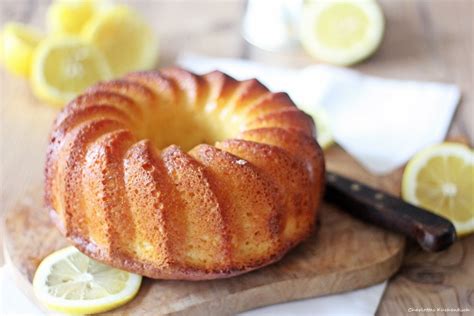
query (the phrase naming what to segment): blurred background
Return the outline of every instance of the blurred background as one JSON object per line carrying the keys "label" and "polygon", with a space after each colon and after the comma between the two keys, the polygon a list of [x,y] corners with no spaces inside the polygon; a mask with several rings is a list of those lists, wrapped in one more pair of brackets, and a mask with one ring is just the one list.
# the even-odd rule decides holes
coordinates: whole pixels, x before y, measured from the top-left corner
{"label": "blurred background", "polygon": [[[298,68],[324,63],[300,43],[299,25],[302,21],[302,6],[309,1],[235,0],[140,0],[114,2],[127,5],[138,13],[159,42],[154,69],[174,65],[178,54],[189,53],[207,56],[244,59],[272,66]],[[448,139],[457,140],[472,147],[474,143],[474,96],[473,92],[474,46],[474,0],[379,0],[385,21],[382,26],[383,36],[379,46],[374,47],[367,58],[346,67],[365,74],[394,79],[432,81],[454,84],[460,89],[462,98],[448,129]],[[43,170],[48,131],[60,107],[51,107],[36,97],[27,80],[11,74],[2,67],[0,71],[0,190],[0,213],[12,208],[18,200],[37,200],[36,196],[42,192]],[[45,32],[47,28],[46,15],[52,1],[36,0],[0,0],[0,26],[12,21],[30,25]],[[398,293],[393,292],[393,300],[382,307],[393,312]],[[474,241],[472,236],[464,241],[465,248]],[[413,279],[422,278],[414,272],[410,275]],[[420,260],[418,253],[408,259]],[[455,280],[461,282],[462,277],[457,275]]]}
{"label": "blurred background", "polygon": [[[142,16],[159,40],[159,47],[156,68],[173,65],[179,53],[191,53],[217,57],[226,57],[247,59],[274,66],[303,67],[322,62],[309,55],[298,42],[297,24],[302,20],[299,11],[304,1],[252,1],[261,3],[253,12],[248,29],[244,31],[244,18],[252,2],[241,0],[205,0],[201,1],[183,0],[172,1],[160,0],[140,1],[115,1],[128,5]],[[461,89],[462,101],[456,112],[449,131],[451,137],[465,136],[472,146],[474,137],[473,78],[473,0],[380,0],[379,3],[385,18],[385,29],[381,45],[369,58],[351,67],[366,74],[397,79],[424,80],[454,83]],[[44,145],[48,124],[42,124],[36,128],[32,128],[41,117],[51,120],[57,110],[46,106],[36,98],[28,87],[28,82],[9,74],[2,67],[0,90],[2,133],[2,186],[6,179],[16,178],[20,179],[10,183],[8,192],[2,189],[2,209],[8,208],[18,197],[24,187],[24,181],[36,183],[41,179],[43,159],[40,148]],[[34,0],[1,0],[0,5],[0,26],[12,21],[28,24],[45,32],[47,10],[52,1]],[[268,28],[269,23],[276,23],[274,29],[282,41],[281,45],[276,44],[271,50],[262,49],[248,42],[244,37],[259,36],[259,28]],[[19,170],[15,167],[21,164],[23,158],[16,153],[12,155],[7,149],[13,143],[17,146],[23,146],[34,155],[39,157],[36,168],[30,168],[26,171]],[[276,21],[283,19],[288,25],[288,29],[281,28]],[[275,18],[282,6],[287,12],[283,17]],[[31,134],[27,134],[19,125],[30,126]],[[10,120],[19,115],[24,116],[19,120]],[[33,139],[38,134],[38,140]]]}

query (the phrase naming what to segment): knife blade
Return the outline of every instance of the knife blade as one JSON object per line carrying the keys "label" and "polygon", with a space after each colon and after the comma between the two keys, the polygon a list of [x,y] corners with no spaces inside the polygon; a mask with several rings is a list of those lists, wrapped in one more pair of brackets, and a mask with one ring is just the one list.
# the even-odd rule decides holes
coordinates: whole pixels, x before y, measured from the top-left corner
{"label": "knife blade", "polygon": [[456,239],[456,232],[453,224],[447,219],[421,208],[408,203],[386,192],[381,191],[360,182],[353,180],[332,172],[326,171],[326,188],[325,199],[330,202],[342,207],[346,211],[357,217],[392,231],[403,234],[414,240],[426,251],[434,252],[443,250],[449,247]]}

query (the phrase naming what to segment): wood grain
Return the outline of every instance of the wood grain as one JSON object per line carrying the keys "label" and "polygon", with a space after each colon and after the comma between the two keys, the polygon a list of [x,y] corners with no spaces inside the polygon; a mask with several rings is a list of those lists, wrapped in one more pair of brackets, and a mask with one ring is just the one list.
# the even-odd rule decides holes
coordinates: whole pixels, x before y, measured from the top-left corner
{"label": "wood grain", "polygon": [[[168,315],[199,315],[211,313],[215,315],[229,315],[256,307],[292,300],[340,292],[368,286],[386,279],[396,272],[402,260],[405,242],[403,237],[386,231],[357,220],[333,205],[325,203],[322,207],[317,232],[278,263],[251,273],[229,279],[197,282],[145,280],[137,298],[113,313]],[[67,242],[49,220],[47,213],[41,206],[41,191],[32,192],[29,198],[7,215],[6,224],[5,250],[10,261],[22,277],[19,285],[24,285],[26,280],[31,281],[37,266],[44,257],[53,251],[65,246]],[[339,148],[335,147],[326,154],[330,159],[329,168],[350,175],[358,175],[360,180],[379,186],[376,179],[361,169],[354,160]],[[394,191],[395,187],[385,184],[385,190]],[[30,283],[24,290],[31,294]]]}
{"label": "wood grain", "polygon": [[[365,73],[391,78],[428,80],[455,83],[462,89],[462,99],[449,131],[449,137],[466,136],[469,144],[474,145],[474,100],[473,73],[474,27],[473,0],[381,0],[386,18],[386,33],[379,51],[370,59],[354,68]],[[240,24],[244,1],[185,1],[154,1],[130,1],[153,25],[161,40],[160,66],[172,64],[178,51],[190,51],[206,55],[228,57],[244,57],[271,64],[285,66],[305,66],[314,62],[301,49],[291,52],[270,53],[261,51],[245,44],[240,35]],[[29,186],[41,187],[46,127],[42,130],[37,121],[52,120],[55,110],[45,107],[33,98],[26,82],[6,74],[2,69],[0,73],[0,214],[12,207],[17,200],[29,195]],[[450,249],[442,253],[429,255],[410,243],[402,269],[391,281],[379,308],[379,315],[394,315],[407,313],[409,307],[435,307],[470,308],[474,312],[474,235],[458,242]],[[44,13],[49,0],[1,0],[0,5],[0,25],[9,20],[15,20],[44,27]],[[377,182],[398,184],[400,171],[391,176],[378,179]]]}
{"label": "wood grain", "polygon": [[473,270],[474,262],[474,235],[459,242],[455,243],[452,247],[445,251],[435,254],[422,252],[416,245],[409,243],[403,265],[399,273],[392,278],[381,302],[377,315],[384,315],[407,314],[410,309],[421,308],[435,308],[469,309],[469,312],[447,312],[443,311],[428,313],[419,313],[425,315],[471,315],[474,311],[474,274]]}

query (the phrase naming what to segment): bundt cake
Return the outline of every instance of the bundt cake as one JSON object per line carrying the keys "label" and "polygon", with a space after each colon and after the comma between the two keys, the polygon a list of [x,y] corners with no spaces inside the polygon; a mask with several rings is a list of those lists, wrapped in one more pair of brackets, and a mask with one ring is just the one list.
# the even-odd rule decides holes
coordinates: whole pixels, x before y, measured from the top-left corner
{"label": "bundt cake", "polygon": [[277,260],[311,233],[324,186],[324,164],[322,152],[315,140],[315,127],[312,119],[296,107],[287,94],[271,92],[257,80],[238,81],[223,73],[216,71],[200,76],[178,68],[169,68],[161,71],[132,73],[121,79],[97,84],[68,104],[56,118],[50,138],[45,169],[45,200],[51,217],[64,236],[88,256],[112,266],[153,278],[198,280],[233,276],[267,265]]}

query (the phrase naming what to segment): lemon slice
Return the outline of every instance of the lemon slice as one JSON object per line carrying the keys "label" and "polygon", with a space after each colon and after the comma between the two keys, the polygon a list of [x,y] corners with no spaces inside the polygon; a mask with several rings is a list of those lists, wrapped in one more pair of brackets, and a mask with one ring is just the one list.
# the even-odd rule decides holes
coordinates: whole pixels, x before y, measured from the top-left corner
{"label": "lemon slice", "polygon": [[115,6],[95,16],[86,26],[82,34],[84,38],[97,47],[104,53],[111,67],[112,72],[115,76],[119,76],[131,71],[140,70],[145,70],[153,68],[157,59],[158,49],[158,42],[152,31],[140,16],[126,6]]}
{"label": "lemon slice", "polygon": [[25,77],[29,77],[31,66],[33,53],[35,48],[42,38],[41,33],[31,27],[18,23],[7,23],[5,26],[1,34],[0,41],[0,59],[7,69],[14,74]]}
{"label": "lemon slice", "polygon": [[55,34],[61,34],[76,35],[80,34],[85,25],[96,13],[101,3],[101,0],[56,0],[48,7],[47,16],[47,24],[49,31]]}
{"label": "lemon slice", "polygon": [[373,53],[380,44],[383,35],[384,25],[384,19],[380,8],[375,0],[321,0],[308,2],[303,9],[302,18],[300,26],[300,37],[302,44],[306,51],[316,59],[338,65],[351,65],[364,59]]}
{"label": "lemon slice", "polygon": [[98,262],[86,256],[73,247],[68,247],[51,254],[43,260],[36,271],[33,282],[34,292],[37,298],[50,309],[56,311],[75,314],[87,314],[104,312],[122,305],[134,298],[140,287],[142,276],[116,269]]}
{"label": "lemon slice", "polygon": [[299,106],[302,110],[311,115],[315,122],[316,127],[316,131],[317,141],[320,146],[324,150],[330,147],[334,142],[333,136],[331,130],[328,116],[325,109],[321,107],[312,107],[307,105]]}
{"label": "lemon slice", "polygon": [[474,232],[474,151],[464,145],[455,143],[443,143],[423,150],[410,160],[404,172],[402,182],[402,196],[404,200],[432,211],[452,221],[459,236]]}
{"label": "lemon slice", "polygon": [[31,79],[34,93],[41,99],[53,105],[62,106],[88,87],[101,80],[111,79],[111,74],[110,69],[106,60],[100,50],[78,38],[68,37],[55,37],[44,40],[38,47],[35,53],[33,61]]}

